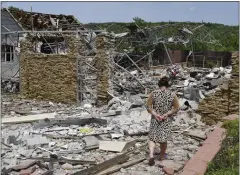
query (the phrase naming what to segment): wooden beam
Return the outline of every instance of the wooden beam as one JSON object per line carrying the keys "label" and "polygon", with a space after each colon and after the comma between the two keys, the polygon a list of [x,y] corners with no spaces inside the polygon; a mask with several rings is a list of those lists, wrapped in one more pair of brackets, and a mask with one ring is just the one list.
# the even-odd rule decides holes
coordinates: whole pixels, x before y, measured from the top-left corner
{"label": "wooden beam", "polygon": [[129,156],[125,153],[123,154],[122,154],[106,161],[102,163],[98,164],[87,169],[85,169],[81,171],[71,174],[73,175],[95,175],[100,172],[105,170],[113,166],[126,162],[129,158]]}
{"label": "wooden beam", "polygon": [[126,72],[134,78],[145,90],[145,86],[143,86],[139,80],[128,71],[124,68],[116,63],[114,63],[115,65]]}
{"label": "wooden beam", "polygon": [[129,54],[124,53],[127,57],[132,63],[133,64],[135,65],[144,76],[147,76],[145,74],[140,68],[128,55]]}
{"label": "wooden beam", "polygon": [[71,159],[61,158],[56,159],[50,158],[35,157],[31,157],[27,159],[40,160],[46,162],[51,162],[49,161],[63,163],[68,163],[76,165],[79,164],[85,164],[94,165],[97,163],[94,161],[78,160]]}

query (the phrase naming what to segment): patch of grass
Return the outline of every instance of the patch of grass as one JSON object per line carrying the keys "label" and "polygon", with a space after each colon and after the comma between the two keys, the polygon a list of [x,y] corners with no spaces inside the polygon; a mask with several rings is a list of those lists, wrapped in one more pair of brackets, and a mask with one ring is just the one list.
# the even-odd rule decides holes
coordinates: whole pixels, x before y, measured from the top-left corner
{"label": "patch of grass", "polygon": [[238,175],[239,173],[239,120],[235,120],[233,121],[228,121],[224,122],[223,127],[226,128],[227,132],[227,136],[225,140],[223,141],[221,150],[218,153],[212,162],[209,164],[206,175]]}
{"label": "patch of grass", "polygon": [[238,175],[239,173],[239,168],[238,167],[233,169],[229,168],[228,168],[217,170],[214,172],[205,173],[208,175]]}

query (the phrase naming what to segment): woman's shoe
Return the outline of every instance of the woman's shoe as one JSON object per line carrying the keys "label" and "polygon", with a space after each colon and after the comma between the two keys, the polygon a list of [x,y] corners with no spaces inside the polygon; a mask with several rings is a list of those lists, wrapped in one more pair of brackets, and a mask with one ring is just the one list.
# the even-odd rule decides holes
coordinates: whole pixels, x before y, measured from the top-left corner
{"label": "woman's shoe", "polygon": [[154,158],[150,158],[149,161],[149,166],[153,166],[155,163]]}

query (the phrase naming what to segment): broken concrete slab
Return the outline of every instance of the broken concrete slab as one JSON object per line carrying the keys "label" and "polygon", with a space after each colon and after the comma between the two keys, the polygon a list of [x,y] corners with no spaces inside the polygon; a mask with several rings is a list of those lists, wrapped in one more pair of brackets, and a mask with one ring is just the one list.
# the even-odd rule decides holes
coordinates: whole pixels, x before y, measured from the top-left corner
{"label": "broken concrete slab", "polygon": [[186,134],[192,137],[200,138],[201,139],[205,140],[207,137],[205,132],[200,130],[192,130],[187,133]]}
{"label": "broken concrete slab", "polygon": [[34,115],[29,115],[20,117],[16,117],[2,118],[2,124],[10,124],[25,123],[38,121],[46,119],[51,119],[55,118],[55,115],[57,114],[53,113],[48,113],[44,114]]}
{"label": "broken concrete slab", "polygon": [[204,140],[208,139],[207,138],[206,134],[207,133],[203,132],[192,131],[188,133],[184,133],[184,135],[187,135],[194,138],[198,138]]}
{"label": "broken concrete slab", "polygon": [[83,142],[84,141],[86,145],[85,145],[84,149],[88,150],[91,149],[97,149],[99,146],[99,140],[94,136],[87,136],[83,138]]}
{"label": "broken concrete slab", "polygon": [[133,141],[128,142],[114,141],[99,141],[99,149],[102,150],[116,152],[121,152],[126,150],[135,145],[137,141],[135,140]]}
{"label": "broken concrete slab", "polygon": [[47,137],[44,137],[37,135],[36,136],[27,138],[26,140],[28,148],[29,147],[33,147],[35,148],[36,146],[47,145],[48,145],[50,141]]}

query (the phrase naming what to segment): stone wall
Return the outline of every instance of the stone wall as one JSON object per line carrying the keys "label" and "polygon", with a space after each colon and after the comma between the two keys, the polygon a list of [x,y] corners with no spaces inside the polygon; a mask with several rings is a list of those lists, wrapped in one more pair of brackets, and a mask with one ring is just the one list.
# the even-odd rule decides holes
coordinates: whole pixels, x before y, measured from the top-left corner
{"label": "stone wall", "polygon": [[32,51],[33,45],[32,47],[31,37],[21,42],[20,65],[21,93],[23,95],[27,98],[34,99],[44,100],[48,100],[56,102],[71,103],[77,103],[77,96],[76,94],[77,86],[76,59],[78,55],[78,49],[74,38],[70,36],[66,36],[65,40],[67,41],[69,47],[69,51],[67,55],[54,54],[50,54],[36,53]]}
{"label": "stone wall", "polygon": [[99,35],[96,41],[97,48],[97,52],[96,57],[95,67],[97,70],[97,88],[96,86],[97,92],[97,104],[100,105],[98,106],[107,104],[109,100],[109,96],[108,92],[112,93],[111,92],[112,88],[111,82],[112,76],[113,69],[112,71],[113,64],[113,60],[112,55],[114,43],[114,38],[111,37],[111,35],[105,35],[107,34],[103,35]]}
{"label": "stone wall", "polygon": [[201,115],[204,122],[208,124],[215,124],[224,117],[231,114],[239,114],[239,57],[237,53],[235,56],[232,56],[232,77],[227,82],[223,83],[222,87],[218,90],[215,93],[215,94],[206,98],[199,104],[199,109],[198,107],[197,113]]}

